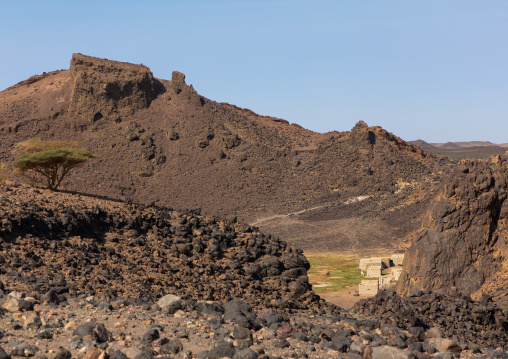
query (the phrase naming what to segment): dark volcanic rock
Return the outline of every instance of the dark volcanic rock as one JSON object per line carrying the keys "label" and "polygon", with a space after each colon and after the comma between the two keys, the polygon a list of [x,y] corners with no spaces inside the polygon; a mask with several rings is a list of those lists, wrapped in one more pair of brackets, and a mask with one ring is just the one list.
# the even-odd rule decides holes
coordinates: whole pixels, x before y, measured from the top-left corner
{"label": "dark volcanic rock", "polygon": [[127,359],[127,357],[124,353],[119,350],[117,350],[109,354],[109,359]]}
{"label": "dark volcanic rock", "polygon": [[88,123],[95,122],[105,119],[117,120],[124,116],[130,116],[137,109],[146,108],[155,97],[154,81],[151,71],[145,66],[125,63],[101,59],[80,54],[74,54],[71,61],[72,96],[69,110],[73,115],[83,119]]}
{"label": "dark volcanic rock", "polygon": [[424,223],[424,227],[405,254],[403,271],[396,288],[398,293],[405,295],[415,294],[422,290],[447,291],[452,287],[471,295],[476,291],[482,292],[486,290],[498,297],[506,298],[508,288],[505,286],[506,271],[502,269],[508,254],[508,200],[508,154],[488,160],[470,160],[461,162],[446,183],[442,191],[432,203]]}
{"label": "dark volcanic rock", "polygon": [[54,357],[54,359],[71,359],[72,355],[71,352],[66,349],[62,347],[60,347],[56,353]]}
{"label": "dark volcanic rock", "polygon": [[508,319],[503,310],[492,302],[487,300],[476,302],[469,297],[456,291],[451,294],[435,293],[424,293],[407,297],[401,297],[393,290],[382,290],[374,297],[367,299],[363,299],[355,305],[354,310],[365,315],[372,316],[381,322],[394,324],[385,324],[381,329],[383,334],[400,335],[398,328],[404,328],[414,335],[418,340],[422,340],[426,337],[458,337],[461,342],[475,343],[479,345],[495,347],[504,343],[508,343]]}
{"label": "dark volcanic rock", "polygon": [[[23,187],[0,187],[0,210],[12,225],[1,230],[0,252],[18,260],[23,272],[13,272],[13,262],[6,261],[0,265],[0,279],[13,288],[19,287],[27,292],[34,290],[44,293],[43,302],[57,304],[64,300],[66,295],[92,294],[107,298],[123,297],[147,305],[164,296],[159,302],[159,307],[171,314],[184,307],[207,314],[220,315],[225,311],[225,318],[245,327],[254,328],[259,326],[252,308],[311,309],[321,312],[325,310],[337,310],[322,301],[311,291],[307,276],[309,263],[299,250],[287,247],[286,243],[277,238],[265,235],[253,228],[235,221],[199,216],[194,212],[169,210],[165,208],[137,206],[82,197],[79,202],[72,195],[33,190]],[[101,324],[87,323],[78,327],[76,333],[81,336],[93,335],[99,343],[111,341],[110,335]],[[205,303],[206,299],[224,303],[224,305]],[[28,260],[41,265],[27,266]],[[267,268],[276,269],[279,275]]]}
{"label": "dark volcanic rock", "polygon": [[177,339],[175,340],[171,340],[167,343],[161,346],[160,354],[178,354],[182,349],[183,351],[183,345],[181,341]]}
{"label": "dark volcanic rock", "polygon": [[228,357],[231,358],[235,355],[236,351],[232,343],[226,342],[220,342],[217,346],[211,349],[208,354],[207,359],[219,359],[224,357]]}

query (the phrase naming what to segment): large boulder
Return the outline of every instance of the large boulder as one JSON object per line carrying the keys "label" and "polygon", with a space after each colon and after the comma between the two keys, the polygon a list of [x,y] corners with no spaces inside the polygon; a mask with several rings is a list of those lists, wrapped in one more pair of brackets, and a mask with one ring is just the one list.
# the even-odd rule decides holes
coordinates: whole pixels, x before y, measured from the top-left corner
{"label": "large boulder", "polygon": [[422,290],[447,291],[452,287],[470,295],[475,293],[477,298],[484,291],[506,298],[507,293],[504,278],[506,272],[503,268],[503,263],[508,254],[508,200],[508,154],[487,160],[467,160],[460,163],[445,184],[442,190],[432,203],[424,221],[423,227],[407,251],[404,260],[402,273],[396,287],[397,292],[403,295],[416,294]]}

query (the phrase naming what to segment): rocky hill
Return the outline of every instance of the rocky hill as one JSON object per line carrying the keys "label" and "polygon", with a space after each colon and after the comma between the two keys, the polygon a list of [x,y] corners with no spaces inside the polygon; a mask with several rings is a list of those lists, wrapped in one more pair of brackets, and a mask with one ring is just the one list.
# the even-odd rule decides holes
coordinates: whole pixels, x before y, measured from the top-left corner
{"label": "rocky hill", "polygon": [[458,161],[466,159],[487,159],[493,156],[502,155],[506,152],[506,148],[499,146],[473,146],[475,147],[470,147],[454,149],[441,149],[437,148],[433,149],[426,149],[427,152],[438,157],[446,158],[457,163]]}
{"label": "rocky hill", "polygon": [[423,140],[420,139],[418,140],[408,142],[418,147],[423,150],[432,149],[436,149],[437,147]]}
{"label": "rocky hill", "polygon": [[422,230],[406,252],[403,271],[397,285],[397,291],[404,295],[418,294],[421,290],[446,291],[453,287],[462,292],[478,297],[484,292],[494,296],[494,300],[504,304],[508,303],[507,269],[508,211],[508,154],[485,160],[472,160],[462,161],[454,170],[451,176],[445,182],[444,188],[434,200],[424,221]]}
{"label": "rocky hill", "polygon": [[457,142],[439,143],[432,143],[433,146],[440,148],[444,146],[447,146],[451,144],[455,146],[457,146],[465,148],[476,147],[497,146],[503,146],[491,142],[489,141],[461,141]]}
{"label": "rocky hill", "polygon": [[66,194],[53,193],[15,185],[0,187],[0,281],[19,291],[47,293],[52,287],[57,294],[91,295],[110,300],[116,298],[140,298],[145,301],[156,300],[169,292],[185,299],[213,300],[224,302],[238,297],[256,307],[272,307],[282,309],[312,309],[322,311],[327,308],[312,291],[307,278],[308,262],[301,252],[288,246],[278,238],[263,234],[245,224],[237,223],[235,219],[227,220],[201,216],[192,212],[174,211],[166,208],[137,206]]}
{"label": "rocky hill", "polygon": [[459,161],[465,159],[489,158],[490,157],[504,154],[506,150],[506,144],[495,144],[488,141],[451,142],[445,143],[428,143],[422,140],[417,140],[415,141],[410,141],[410,143],[437,157],[446,158],[452,161]]}
{"label": "rocky hill", "polygon": [[66,188],[73,191],[148,204],[181,208],[200,208],[208,215],[236,215],[242,220],[278,235],[307,250],[350,251],[376,249],[391,251],[419,225],[417,218],[424,212],[430,196],[428,190],[446,168],[442,162],[381,128],[359,123],[349,132],[315,133],[281,119],[258,115],[249,110],[206,99],[185,83],[185,75],[174,71],[171,81],[154,78],[148,67],[74,54],[70,69],[35,76],[0,93],[0,161],[7,163],[13,160],[12,151],[15,144],[29,138],[78,140],[100,157],[69,176]]}
{"label": "rocky hill", "polygon": [[477,141],[452,143],[453,146],[440,147],[435,144],[430,144],[421,140],[413,141],[410,142],[428,153],[437,157],[450,159],[450,161],[457,162],[466,159],[487,159],[493,156],[501,155],[506,152],[506,147],[502,145],[484,145],[484,142]]}

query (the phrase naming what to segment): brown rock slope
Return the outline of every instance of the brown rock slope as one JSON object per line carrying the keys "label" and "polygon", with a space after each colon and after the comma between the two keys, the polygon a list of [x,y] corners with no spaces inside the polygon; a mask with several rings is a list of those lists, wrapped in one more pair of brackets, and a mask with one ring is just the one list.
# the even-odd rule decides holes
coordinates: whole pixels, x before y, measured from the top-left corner
{"label": "brown rock slope", "polygon": [[[428,197],[426,189],[433,179],[429,176],[442,170],[442,164],[416,147],[378,127],[369,127],[361,121],[349,132],[315,133],[281,119],[258,115],[249,110],[209,100],[199,95],[191,85],[187,85],[183,74],[174,71],[171,81],[155,79],[145,66],[111,61],[75,54],[71,62],[71,69],[35,76],[0,93],[0,161],[9,162],[13,159],[11,152],[16,143],[29,138],[79,140],[100,157],[71,175],[67,183],[67,189],[142,203],[154,203],[179,208],[202,208],[204,213],[219,215],[236,214],[242,220],[279,235],[306,249],[325,250],[354,250],[358,248],[392,247],[418,226],[417,217],[425,210]],[[379,218],[381,212],[387,214],[386,218]],[[416,198],[408,199],[413,193]]]}
{"label": "brown rock slope", "polygon": [[421,290],[448,291],[452,286],[468,294],[478,294],[485,292],[492,294],[497,301],[506,301],[508,290],[506,279],[508,271],[506,266],[508,231],[507,221],[508,217],[508,154],[487,160],[470,160],[461,162],[447,181],[444,188],[431,205],[429,212],[423,224],[424,228],[407,251],[404,262],[403,272],[397,284],[397,291],[405,295],[417,293]]}
{"label": "brown rock slope", "polygon": [[140,207],[82,196],[41,191],[20,186],[0,186],[0,282],[8,284],[9,288],[25,292],[44,293],[51,289],[58,293],[68,293],[72,296],[91,295],[106,299],[121,298],[141,298],[145,301],[155,300],[170,292],[185,299],[227,301],[238,297],[256,307],[271,307],[283,310],[296,309],[311,309],[324,313],[326,309],[337,310],[321,301],[312,291],[306,275],[310,265],[301,252],[290,247],[276,237],[265,235],[246,225],[234,221],[201,216],[191,212],[179,211],[156,207]]}

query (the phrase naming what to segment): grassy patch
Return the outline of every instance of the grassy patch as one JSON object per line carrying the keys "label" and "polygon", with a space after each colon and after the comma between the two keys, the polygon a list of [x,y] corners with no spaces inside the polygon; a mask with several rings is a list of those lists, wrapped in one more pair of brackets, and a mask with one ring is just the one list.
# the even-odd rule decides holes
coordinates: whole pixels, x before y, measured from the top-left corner
{"label": "grassy patch", "polygon": [[347,257],[335,254],[305,254],[311,265],[309,272],[308,270],[309,282],[313,285],[313,289],[316,293],[328,291],[338,291],[353,285],[359,284],[365,278],[361,276],[361,272],[357,270],[359,263],[359,259],[351,257]]}

